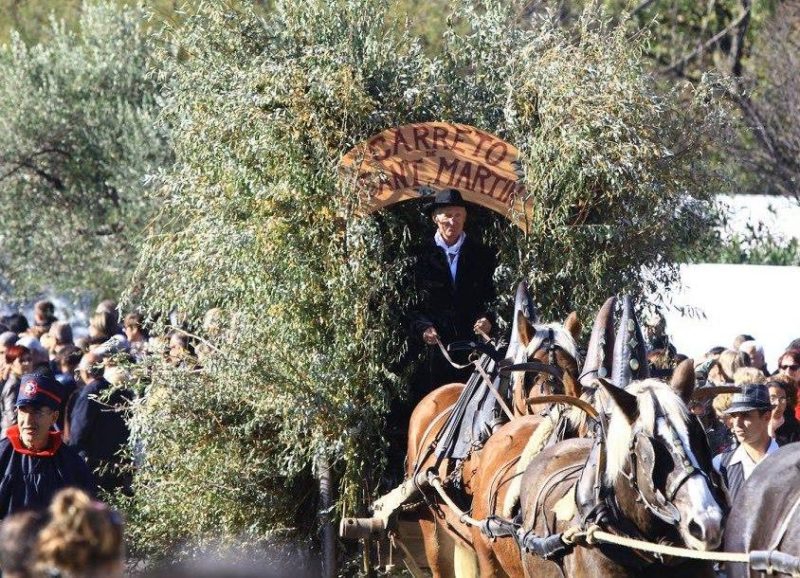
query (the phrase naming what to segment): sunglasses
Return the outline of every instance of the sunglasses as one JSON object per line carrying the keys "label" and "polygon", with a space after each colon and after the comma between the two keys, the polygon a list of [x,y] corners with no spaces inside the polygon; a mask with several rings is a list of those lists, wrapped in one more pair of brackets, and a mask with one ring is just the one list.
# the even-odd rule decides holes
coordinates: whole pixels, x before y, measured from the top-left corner
{"label": "sunglasses", "polygon": [[790,365],[781,365],[780,364],[779,369],[784,370],[795,371],[799,369],[800,369],[800,365],[796,364],[792,364]]}

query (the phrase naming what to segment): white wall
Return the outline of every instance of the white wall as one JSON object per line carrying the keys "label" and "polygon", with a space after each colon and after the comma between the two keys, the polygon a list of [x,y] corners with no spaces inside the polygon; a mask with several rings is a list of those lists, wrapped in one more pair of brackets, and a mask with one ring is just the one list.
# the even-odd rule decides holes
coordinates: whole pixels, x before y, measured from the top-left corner
{"label": "white wall", "polygon": [[665,301],[681,306],[691,305],[704,313],[705,319],[683,317],[673,308],[662,311],[667,321],[667,331],[679,351],[697,359],[713,346],[731,347],[735,336],[744,333],[752,335],[764,346],[767,365],[771,371],[776,369],[777,359],[791,340],[800,337],[800,267],[788,267],[741,265],[698,264],[681,266],[682,289],[674,290]]}

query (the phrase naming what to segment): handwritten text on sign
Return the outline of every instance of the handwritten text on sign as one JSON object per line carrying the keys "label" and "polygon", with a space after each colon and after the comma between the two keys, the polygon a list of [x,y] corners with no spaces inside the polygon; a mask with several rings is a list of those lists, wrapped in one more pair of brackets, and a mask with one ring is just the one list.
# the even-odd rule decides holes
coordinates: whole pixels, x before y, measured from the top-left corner
{"label": "handwritten text on sign", "polygon": [[386,130],[351,150],[343,159],[343,165],[358,171],[357,179],[367,187],[373,209],[420,196],[418,190],[423,187],[439,190],[446,188],[458,188],[467,200],[507,214],[513,202],[523,197],[524,188],[521,182],[517,149],[495,136],[466,125],[436,122],[407,125]]}

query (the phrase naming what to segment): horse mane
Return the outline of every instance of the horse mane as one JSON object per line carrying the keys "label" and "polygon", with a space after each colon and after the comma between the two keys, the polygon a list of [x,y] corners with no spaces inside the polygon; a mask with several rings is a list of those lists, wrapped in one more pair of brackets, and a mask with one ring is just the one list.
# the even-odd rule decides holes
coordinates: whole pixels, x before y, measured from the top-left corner
{"label": "horse mane", "polygon": [[[632,383],[625,389],[629,393],[636,396],[639,413],[637,423],[650,437],[655,435],[657,426],[655,401],[657,400],[663,411],[681,438],[685,447],[689,447],[689,434],[688,427],[689,413],[686,405],[669,385],[654,379],[649,379]],[[606,470],[605,474],[607,483],[611,484],[615,483],[623,468],[628,457],[633,432],[633,428],[619,407],[613,404],[607,434],[606,444],[607,448]],[[641,395],[649,392],[653,395]]]}

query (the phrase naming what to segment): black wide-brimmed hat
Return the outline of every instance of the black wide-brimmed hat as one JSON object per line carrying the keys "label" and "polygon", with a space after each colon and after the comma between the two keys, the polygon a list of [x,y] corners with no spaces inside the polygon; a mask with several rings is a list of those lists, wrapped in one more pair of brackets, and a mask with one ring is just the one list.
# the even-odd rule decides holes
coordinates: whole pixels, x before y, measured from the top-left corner
{"label": "black wide-brimmed hat", "polygon": [[455,189],[444,189],[444,190],[437,192],[433,199],[426,204],[423,209],[426,214],[430,215],[435,209],[450,206],[457,206],[467,208],[467,204],[463,199],[461,193]]}
{"label": "black wide-brimmed hat", "polygon": [[772,405],[769,397],[769,391],[766,385],[762,384],[748,384],[742,386],[742,392],[733,394],[731,406],[724,412],[727,415],[755,410],[763,411],[772,409]]}

